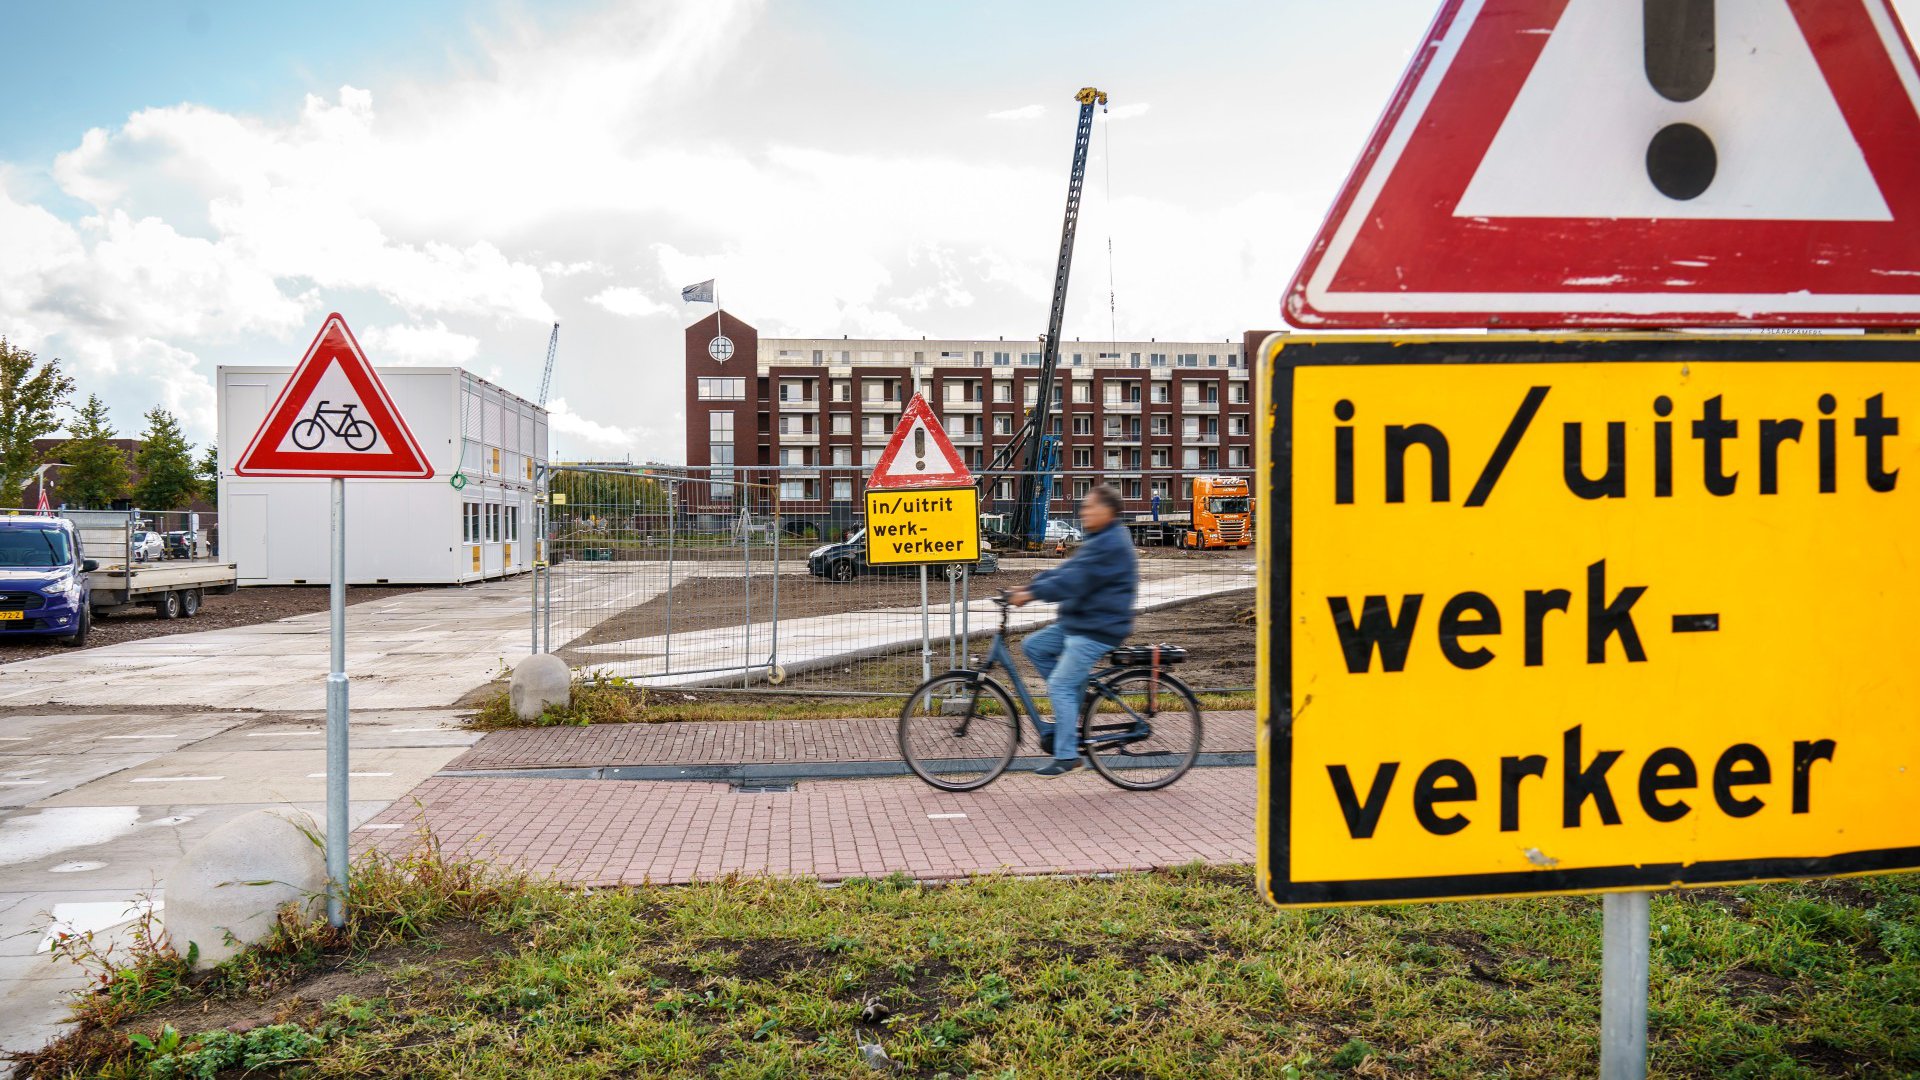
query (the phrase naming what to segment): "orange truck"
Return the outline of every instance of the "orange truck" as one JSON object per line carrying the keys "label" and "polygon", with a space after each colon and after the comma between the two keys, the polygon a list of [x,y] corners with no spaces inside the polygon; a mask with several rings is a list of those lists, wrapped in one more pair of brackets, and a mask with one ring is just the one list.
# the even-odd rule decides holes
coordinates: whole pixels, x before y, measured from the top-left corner
{"label": "orange truck", "polygon": [[1189,480],[1189,510],[1181,513],[1162,513],[1158,522],[1141,514],[1126,523],[1137,544],[1144,546],[1172,544],[1186,549],[1249,548],[1253,541],[1252,502],[1248,478],[1231,476],[1195,476]]}

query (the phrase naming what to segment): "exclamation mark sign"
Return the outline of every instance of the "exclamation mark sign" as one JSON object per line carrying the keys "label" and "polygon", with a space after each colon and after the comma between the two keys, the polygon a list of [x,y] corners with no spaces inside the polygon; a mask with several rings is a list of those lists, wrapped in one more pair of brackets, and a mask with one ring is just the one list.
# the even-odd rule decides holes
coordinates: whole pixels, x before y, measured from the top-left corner
{"label": "exclamation mark sign", "polygon": [[913,450],[915,457],[915,469],[919,471],[927,470],[927,435],[925,427],[916,425],[913,432]]}
{"label": "exclamation mark sign", "polygon": [[[1659,94],[1673,102],[1689,102],[1704,94],[1715,75],[1715,0],[1643,0],[1644,65],[1648,81]],[[1645,156],[1648,175],[1656,189],[1673,200],[1690,200],[1707,191],[1717,172],[1717,154],[1711,137],[1697,125],[1676,122],[1663,128],[1652,137]]]}

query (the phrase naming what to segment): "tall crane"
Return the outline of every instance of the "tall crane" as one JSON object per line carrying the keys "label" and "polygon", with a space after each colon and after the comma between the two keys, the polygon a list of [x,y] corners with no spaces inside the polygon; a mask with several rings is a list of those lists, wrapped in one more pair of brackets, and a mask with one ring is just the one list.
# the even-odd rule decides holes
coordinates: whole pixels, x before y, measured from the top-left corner
{"label": "tall crane", "polygon": [[538,396],[538,403],[543,409],[548,401],[557,350],[557,344],[560,325],[557,321],[553,324],[547,349],[544,368]]}
{"label": "tall crane", "polygon": [[1017,462],[1022,470],[1008,535],[1018,547],[1034,547],[1044,540],[1048,504],[1051,494],[1052,473],[1058,465],[1060,439],[1050,431],[1053,409],[1053,387],[1059,360],[1059,344],[1095,105],[1105,109],[1109,96],[1096,88],[1086,86],[1074,96],[1080,106],[1048,328],[1044,337],[1036,400],[1018,434],[996,454],[987,472],[1001,471]]}

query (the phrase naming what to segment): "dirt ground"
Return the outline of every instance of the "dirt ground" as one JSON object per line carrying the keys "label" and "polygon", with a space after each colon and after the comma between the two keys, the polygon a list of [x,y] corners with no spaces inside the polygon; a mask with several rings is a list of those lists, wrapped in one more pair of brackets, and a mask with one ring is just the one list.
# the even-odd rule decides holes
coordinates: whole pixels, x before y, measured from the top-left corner
{"label": "dirt ground", "polygon": [[[232,595],[206,595],[200,613],[189,619],[162,620],[148,607],[95,617],[85,649],[135,640],[269,622],[290,616],[327,610],[329,603],[329,588],[323,585],[309,586],[263,586],[242,588]],[[0,663],[74,651],[51,638],[21,636],[0,639]],[[348,605],[381,599],[416,591],[424,586],[366,586],[347,589]]]}
{"label": "dirt ground", "polygon": [[[805,574],[782,574],[779,578],[779,613],[782,620],[891,608],[918,608],[920,597],[918,576],[863,576],[842,584]],[[756,573],[749,585],[745,577],[703,577],[688,579],[672,589],[672,629],[677,633],[741,625],[741,612],[750,598],[752,620],[765,625],[773,616],[773,575]],[[578,647],[664,634],[667,628],[668,594],[610,617],[557,653],[571,665],[592,665],[596,656],[577,652]],[[972,593],[976,601],[1001,589],[1015,589],[1031,580],[1036,570],[1008,570],[973,578]],[[949,583],[938,573],[929,575],[929,598],[944,608]]]}

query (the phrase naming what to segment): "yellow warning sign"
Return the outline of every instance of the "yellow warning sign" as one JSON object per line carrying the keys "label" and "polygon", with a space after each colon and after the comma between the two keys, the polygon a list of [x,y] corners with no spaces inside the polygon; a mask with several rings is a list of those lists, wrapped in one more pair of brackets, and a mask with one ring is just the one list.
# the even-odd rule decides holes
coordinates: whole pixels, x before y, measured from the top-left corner
{"label": "yellow warning sign", "polygon": [[1912,622],[1920,591],[1920,342],[1887,338],[1512,337],[1468,339],[1270,339],[1266,352],[1260,543],[1261,881],[1277,904],[1320,904],[1709,884],[1920,867],[1920,651]]}
{"label": "yellow warning sign", "polygon": [[971,562],[979,560],[979,520],[976,489],[969,487],[946,489],[869,489],[866,493],[865,533],[868,561],[872,565],[903,565]]}

